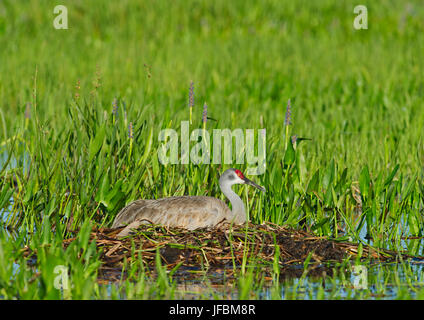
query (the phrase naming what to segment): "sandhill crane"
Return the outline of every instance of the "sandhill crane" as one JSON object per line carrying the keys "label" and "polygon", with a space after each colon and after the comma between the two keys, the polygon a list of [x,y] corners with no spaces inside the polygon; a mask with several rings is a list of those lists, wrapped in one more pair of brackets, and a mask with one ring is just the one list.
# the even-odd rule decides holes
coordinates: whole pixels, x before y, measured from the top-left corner
{"label": "sandhill crane", "polygon": [[242,224],[246,222],[246,217],[245,206],[241,199],[231,188],[235,184],[247,184],[256,187],[265,193],[265,188],[258,185],[244,176],[240,170],[231,168],[225,171],[221,176],[219,180],[220,189],[232,204],[232,210],[221,200],[213,197],[205,196],[182,196],[163,198],[156,200],[137,200],[131,203],[120,211],[113,222],[112,228],[117,228],[127,225],[117,236],[122,237],[126,236],[135,228],[142,224],[150,223],[173,227],[180,227],[192,230],[199,228],[213,228],[225,222],[237,224]]}

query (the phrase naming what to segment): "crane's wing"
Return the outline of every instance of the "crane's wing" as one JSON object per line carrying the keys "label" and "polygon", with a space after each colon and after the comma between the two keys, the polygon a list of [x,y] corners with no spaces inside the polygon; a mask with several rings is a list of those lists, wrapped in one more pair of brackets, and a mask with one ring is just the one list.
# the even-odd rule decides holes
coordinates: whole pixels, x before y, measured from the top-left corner
{"label": "crane's wing", "polygon": [[143,207],[152,202],[157,200],[135,200],[122,209],[121,210],[116,216],[112,225],[112,228],[116,228],[127,225],[132,222],[136,219],[136,215],[141,211]]}
{"label": "crane's wing", "polygon": [[[112,227],[118,227],[127,224],[127,227],[118,234],[119,238],[129,234],[131,229],[137,228],[140,224],[151,223],[174,227],[180,227],[192,230],[205,227],[210,228],[216,226],[225,219],[230,220],[232,216],[228,206],[222,201],[213,197],[199,196],[183,196],[179,197],[172,197],[155,200],[139,200],[132,203],[122,210],[118,215]],[[147,201],[140,203],[137,201]]]}

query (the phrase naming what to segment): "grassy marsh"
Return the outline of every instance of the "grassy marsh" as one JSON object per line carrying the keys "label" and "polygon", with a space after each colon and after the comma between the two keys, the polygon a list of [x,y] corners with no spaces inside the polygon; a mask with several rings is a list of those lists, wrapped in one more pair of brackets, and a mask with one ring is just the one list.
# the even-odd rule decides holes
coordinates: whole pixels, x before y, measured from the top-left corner
{"label": "grassy marsh", "polygon": [[[266,172],[254,179],[268,189],[266,195],[243,187],[238,187],[254,224],[266,221],[301,229],[334,239],[368,243],[379,248],[406,250],[412,255],[423,256],[424,204],[423,164],[424,160],[423,55],[424,11],[419,1],[363,1],[369,12],[369,30],[354,30],[353,25],[355,1],[262,1],[160,1],[154,3],[133,1],[109,2],[93,0],[68,3],[69,30],[55,30],[53,25],[55,1],[1,1],[0,6],[0,223],[0,297],[26,299],[176,298],[181,294],[177,280],[158,263],[153,279],[141,262],[125,266],[130,277],[117,285],[98,283],[100,253],[87,237],[92,227],[108,227],[121,207],[138,198],[155,198],[186,194],[222,197],[217,183],[219,174],[232,165],[163,165],[158,161],[159,131],[166,128],[180,130],[181,122],[189,119],[188,96],[191,80],[194,86],[193,128],[202,128],[203,103],[207,102],[209,119],[205,128],[266,128]],[[347,285],[352,267],[347,265],[324,279],[306,277],[277,281],[278,267],[274,268],[274,278],[269,284],[259,267],[249,265],[229,287],[218,291],[206,276],[201,284],[208,288],[200,296],[224,299],[226,293],[238,298],[322,299],[424,298],[422,265],[403,261],[395,265],[369,266],[368,290],[356,290]],[[73,286],[66,290],[56,290],[54,266],[66,266]],[[21,254],[25,246],[39,250],[35,264]],[[62,241],[77,234],[77,242],[63,251]],[[291,99],[291,125],[285,125],[286,106]],[[243,171],[246,165],[235,165]]]}

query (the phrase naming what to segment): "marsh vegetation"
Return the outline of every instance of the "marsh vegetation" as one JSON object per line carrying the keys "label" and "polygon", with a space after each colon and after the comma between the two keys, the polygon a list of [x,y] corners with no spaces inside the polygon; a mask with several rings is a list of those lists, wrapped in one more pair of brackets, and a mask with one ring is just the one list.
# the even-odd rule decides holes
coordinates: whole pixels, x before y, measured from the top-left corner
{"label": "marsh vegetation", "polygon": [[[4,299],[53,299],[192,298],[325,299],[424,298],[423,267],[418,257],[423,256],[424,204],[423,164],[424,160],[424,85],[421,72],[424,68],[424,10],[419,1],[389,1],[382,3],[363,1],[369,11],[369,30],[354,30],[353,25],[355,1],[223,1],[145,2],[133,1],[107,2],[97,1],[74,1],[68,4],[68,30],[57,30],[52,26],[54,1],[0,2],[0,297]],[[290,268],[293,276],[281,277],[287,266],[272,258],[265,264],[229,253],[229,270],[209,270],[205,259],[195,267],[182,270],[178,263],[169,268],[161,256],[161,246],[148,253],[152,263],[147,265],[135,242],[128,239],[119,269],[105,270],[105,248],[93,241],[93,232],[109,228],[117,212],[132,200],[184,195],[205,195],[223,198],[217,183],[220,174],[229,167],[247,168],[247,164],[163,164],[158,160],[159,133],[166,128],[181,132],[181,123],[191,119],[190,129],[266,129],[266,171],[254,179],[268,190],[266,194],[241,186],[234,190],[241,195],[253,226],[270,223],[330,241],[354,243],[360,251],[368,247],[406,253],[390,261],[377,261],[371,257],[345,257],[331,264],[314,262],[313,251]],[[366,266],[367,286],[359,290],[353,284],[354,266]],[[66,270],[69,286],[56,288],[61,270]],[[240,232],[241,242],[249,241],[248,231]],[[194,89],[194,100],[189,103],[189,91]],[[201,116],[207,102],[207,121]],[[273,249],[273,257],[283,253]]]}

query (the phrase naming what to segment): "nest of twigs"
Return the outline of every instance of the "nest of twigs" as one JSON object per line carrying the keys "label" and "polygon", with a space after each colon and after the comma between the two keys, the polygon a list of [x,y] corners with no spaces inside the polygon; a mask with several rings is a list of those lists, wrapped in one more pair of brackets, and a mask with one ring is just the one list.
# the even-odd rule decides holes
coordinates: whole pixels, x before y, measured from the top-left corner
{"label": "nest of twigs", "polygon": [[[308,257],[311,263],[318,265],[329,262],[340,262],[344,259],[350,257],[356,258],[360,254],[360,258],[382,261],[390,261],[396,259],[398,252],[373,248],[365,245],[359,250],[358,245],[353,243],[333,241],[325,237],[319,237],[306,232],[270,223],[266,223],[261,225],[235,226],[213,230],[199,229],[192,231],[179,228],[169,228],[151,225],[142,225],[130,236],[119,240],[116,235],[123,229],[102,229],[94,230],[91,234],[91,240],[96,241],[97,247],[102,249],[103,271],[112,270],[120,270],[126,258],[128,263],[133,259],[142,260],[146,266],[154,268],[157,262],[157,255],[159,255],[161,263],[169,269],[179,266],[194,269],[204,267],[219,269],[241,265],[243,261],[275,265],[275,259],[279,259],[278,264],[283,269],[296,264],[303,264]],[[65,247],[76,239],[72,238],[64,241]]]}

